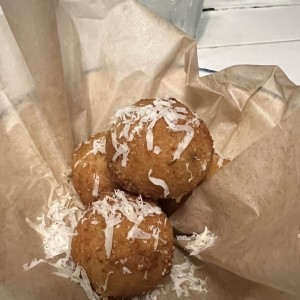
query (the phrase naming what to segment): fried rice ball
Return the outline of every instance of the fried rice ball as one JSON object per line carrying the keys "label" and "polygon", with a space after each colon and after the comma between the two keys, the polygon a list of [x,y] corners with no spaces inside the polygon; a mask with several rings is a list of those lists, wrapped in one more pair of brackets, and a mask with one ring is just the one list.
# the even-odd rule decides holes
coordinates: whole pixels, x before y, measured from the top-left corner
{"label": "fried rice ball", "polygon": [[112,180],[112,176],[110,171],[107,166],[105,145],[106,141],[105,133],[97,133],[96,135],[91,137],[80,145],[74,152],[73,156],[72,177],[74,187],[79,195],[83,204],[89,204],[96,200],[100,192],[112,192],[117,187],[116,183]]}
{"label": "fried rice ball", "polygon": [[154,199],[163,198],[177,198],[187,194],[193,190],[204,177],[211,163],[213,152],[213,142],[208,129],[203,121],[198,118],[190,109],[175,99],[144,99],[131,106],[128,106],[117,111],[114,120],[114,125],[107,135],[107,142],[106,147],[108,164],[114,179],[124,190]]}
{"label": "fried rice ball", "polygon": [[74,261],[85,269],[93,290],[103,297],[131,297],[141,295],[155,288],[162,283],[171,269],[173,254],[173,233],[172,228],[166,216],[159,207],[149,202],[144,202],[140,196],[133,197],[117,189],[114,193],[103,195],[98,201],[93,203],[91,208],[78,223],[75,235],[72,240],[71,249],[71,254]]}

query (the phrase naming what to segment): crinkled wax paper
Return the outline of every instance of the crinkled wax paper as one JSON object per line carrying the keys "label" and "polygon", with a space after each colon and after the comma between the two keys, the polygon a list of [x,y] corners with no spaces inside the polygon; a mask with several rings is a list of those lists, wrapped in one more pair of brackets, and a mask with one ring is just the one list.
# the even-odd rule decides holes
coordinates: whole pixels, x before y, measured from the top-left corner
{"label": "crinkled wax paper", "polygon": [[[205,280],[207,292],[190,294],[190,299],[300,299],[300,260],[298,232],[300,209],[299,195],[300,153],[300,88],[292,83],[278,66],[235,66],[202,78],[198,74],[196,43],[181,32],[134,1],[91,1],[76,1],[0,0],[4,14],[0,11],[0,224],[1,241],[0,245],[0,299],[87,299],[79,285],[51,274],[53,268],[42,264],[28,271],[22,269],[23,264],[44,256],[41,237],[27,225],[25,218],[34,219],[47,211],[47,202],[68,192],[67,180],[74,147],[92,134],[106,129],[111,116],[120,106],[133,103],[141,98],[172,96],[190,106],[207,124],[213,137],[215,149],[231,161],[213,177],[199,186],[185,204],[170,217],[175,229],[183,234],[200,233],[206,226],[218,236],[214,245],[191,259],[199,266],[198,275]],[[184,241],[177,241],[176,262],[183,262],[188,254]],[[159,299],[173,299],[177,296],[170,290],[166,295],[161,294]]]}

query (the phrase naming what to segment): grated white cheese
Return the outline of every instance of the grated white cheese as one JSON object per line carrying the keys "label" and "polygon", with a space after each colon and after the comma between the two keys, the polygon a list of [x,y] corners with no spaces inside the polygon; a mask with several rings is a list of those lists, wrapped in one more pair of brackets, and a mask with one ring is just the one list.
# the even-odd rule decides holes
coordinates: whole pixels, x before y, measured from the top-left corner
{"label": "grated white cheese", "polygon": [[139,228],[138,229],[138,224],[135,224],[129,231],[127,235],[127,239],[149,239],[151,238],[151,234],[143,231]]}
{"label": "grated white cheese", "polygon": [[[46,259],[33,259],[31,263],[22,265],[24,269],[28,270],[36,266],[41,263],[45,263],[53,266],[56,270],[53,274],[66,278],[68,278],[75,282],[80,284],[85,291],[89,300],[100,300],[99,296],[92,290],[89,280],[84,269],[80,266],[75,264],[70,256],[71,252],[71,241],[73,236],[77,234],[75,229],[79,220],[83,213],[81,209],[77,207],[71,196],[68,193],[66,196],[62,195],[59,198],[49,202],[48,213],[44,216],[37,218],[37,224],[28,219],[26,219],[30,226],[42,235],[43,239],[43,243]],[[55,263],[53,260],[56,256],[65,254],[65,258],[59,258]]]}
{"label": "grated white cheese", "polygon": [[154,239],[155,240],[154,245],[154,251],[156,251],[158,244],[159,240],[160,240],[159,236],[160,232],[160,229],[158,227],[154,227],[152,231],[152,236]]}
{"label": "grated white cheese", "polygon": [[91,221],[92,226],[93,225],[95,225],[100,224],[98,223],[100,222],[95,219]]}
{"label": "grated white cheese", "polygon": [[[47,259],[52,258],[69,250],[69,241],[72,237],[74,235],[74,231],[77,224],[76,214],[80,214],[80,210],[76,207],[67,207],[71,204],[71,200],[68,196],[59,200],[54,200],[50,206],[48,212],[46,216],[47,221],[50,222],[50,225],[46,225],[45,217],[43,213],[41,217],[37,217],[37,223],[32,222],[30,219],[26,218],[26,220],[29,225],[43,236],[43,241],[44,251]],[[66,220],[70,224],[68,225],[66,224]]]}
{"label": "grated white cheese", "polygon": [[107,275],[104,285],[102,287],[105,292],[107,289],[108,280],[110,276],[110,275],[114,273],[113,271],[109,271],[109,273]]}
{"label": "grated white cheese", "polygon": [[159,154],[160,154],[162,150],[161,149],[160,147],[156,146],[154,146],[153,152],[158,155]]}
{"label": "grated white cheese", "polygon": [[200,165],[201,168],[200,173],[201,173],[206,170],[207,166],[207,160],[203,161],[205,162],[201,162],[201,167]]}
{"label": "grated white cheese", "polygon": [[[161,99],[157,98],[152,102],[154,103],[143,106],[138,106],[134,105],[125,107],[118,110],[115,114],[113,121],[117,129],[122,123],[123,127],[118,137],[117,137],[115,128],[112,132],[112,142],[116,152],[114,157],[114,161],[120,155],[126,156],[126,162],[128,155],[128,146],[126,142],[132,141],[135,135],[140,133],[140,132],[146,125],[146,146],[148,151],[152,151],[156,154],[160,154],[160,148],[154,145],[153,129],[159,119],[163,119],[167,124],[170,131],[177,132],[186,132],[184,137],[173,154],[173,160],[180,159],[182,153],[187,148],[194,136],[194,127],[200,126],[200,119],[194,114],[190,117],[188,110],[184,107],[172,107],[177,102],[172,99]],[[125,141],[121,144],[118,140],[124,137]],[[126,163],[124,162],[122,166],[126,166]],[[182,120],[184,120],[185,124],[182,124]]]}
{"label": "grated white cheese", "polygon": [[116,218],[115,215],[108,215],[107,218],[105,218],[106,223],[106,227],[104,231],[105,237],[105,249],[107,258],[109,258],[111,253],[113,242],[113,236],[114,226],[120,222],[121,222],[121,220],[118,215]]}
{"label": "grated white cheese", "polygon": [[80,159],[78,160],[77,160],[74,166],[74,170],[78,165],[78,164],[82,162]]}
{"label": "grated white cheese", "polygon": [[164,190],[164,196],[165,198],[168,194],[169,196],[169,190],[168,186],[164,180],[157,178],[151,176],[152,172],[152,169],[150,169],[148,173],[148,177],[151,183],[155,184],[153,185],[161,186]]}
{"label": "grated white cheese", "polygon": [[145,270],[144,277],[143,278],[144,280],[148,280],[148,270]]}
{"label": "grated white cheese", "polygon": [[93,186],[92,195],[93,197],[97,197],[99,192],[99,189],[100,179],[99,175],[95,174],[93,176],[94,181]]}
{"label": "grated white cheese", "polygon": [[215,241],[218,237],[213,233],[206,227],[205,228],[203,232],[199,234],[195,233],[193,233],[193,235],[189,237],[185,236],[177,236],[177,240],[184,240],[189,241],[186,246],[186,249],[191,250],[190,256],[191,255],[199,255],[201,258],[200,253],[206,249],[214,245]]}
{"label": "grated white cheese", "polygon": [[187,297],[189,296],[189,290],[191,290],[201,292],[207,292],[207,291],[204,287],[206,284],[206,280],[203,280],[195,276],[195,270],[199,269],[201,267],[196,267],[191,261],[187,260],[186,261],[186,262],[182,264],[176,264],[172,267],[170,275],[174,285],[173,290],[175,290],[177,297],[179,298],[182,294]]}
{"label": "grated white cheese", "polygon": [[133,272],[129,271],[131,270],[126,267],[124,265],[122,269],[124,274],[130,274]]}
{"label": "grated white cheese", "polygon": [[120,262],[122,265],[126,263],[128,260],[127,258],[123,259],[120,259]]}
{"label": "grated white cheese", "polygon": [[167,269],[165,267],[164,270],[162,272],[162,276],[163,276],[167,273]]}
{"label": "grated white cheese", "polygon": [[229,160],[229,159],[223,156],[220,152],[215,149],[215,152],[219,157],[217,164],[217,165],[220,169],[223,165],[225,159],[226,161],[226,159]]}
{"label": "grated white cheese", "polygon": [[[193,174],[192,173],[189,169],[189,163],[186,163],[186,168],[187,170],[190,174],[189,182],[191,182],[193,178]],[[180,200],[179,201],[180,203]]]}
{"label": "grated white cheese", "polygon": [[106,139],[104,135],[103,137],[102,137],[98,139],[93,140],[93,154],[96,155],[99,151],[99,153],[104,154],[106,153],[106,148],[105,150],[106,144]]}
{"label": "grated white cheese", "polygon": [[81,219],[80,222],[82,225],[85,221],[89,220],[85,217]]}
{"label": "grated white cheese", "polygon": [[[98,152],[102,154],[105,154],[106,152],[106,148],[105,150],[106,144],[106,139],[105,137],[101,137],[101,138],[93,140],[93,149],[89,151],[84,155],[83,159],[84,159],[91,154],[96,155],[97,155]],[[84,144],[90,144],[90,141],[85,141]]]}
{"label": "grated white cheese", "polygon": [[121,166],[126,167],[128,159],[128,155],[130,151],[130,150],[127,143],[125,142],[121,144],[117,141],[116,134],[115,132],[111,132],[112,143],[115,150],[116,151],[112,159],[114,162],[120,156],[122,156]]}
{"label": "grated white cheese", "polygon": [[224,157],[222,157],[220,156],[217,163],[217,165],[220,169],[222,166],[224,161]]}
{"label": "grated white cheese", "polygon": [[161,231],[158,227],[154,227],[152,230],[152,236],[154,239],[155,240],[154,245],[154,251],[158,250],[157,249],[157,247],[159,242],[160,236],[159,238],[160,232]]}
{"label": "grated white cheese", "polygon": [[100,300],[100,297],[93,291],[91,287],[90,282],[85,271],[81,266],[77,265],[70,259],[64,258],[60,258],[55,264],[47,260],[42,259],[38,260],[37,259],[33,259],[29,266],[26,264],[23,265],[24,270],[28,270],[36,266],[41,263],[45,263],[57,269],[53,274],[64,278],[68,278],[77,283],[79,283],[86,293],[88,299],[93,300]]}
{"label": "grated white cheese", "polygon": [[143,201],[142,197],[138,197],[135,199],[127,199],[126,193],[120,190],[115,190],[115,192],[112,196],[108,195],[104,197],[104,198],[93,203],[90,209],[93,213],[97,213],[101,215],[104,219],[106,223],[106,227],[104,231],[105,235],[105,247],[107,258],[109,258],[111,253],[112,247],[113,235],[114,227],[120,223],[125,216],[133,225],[129,230],[127,235],[127,239],[137,238],[142,239],[148,239],[152,236],[148,233],[142,231],[139,226],[146,216],[152,216],[156,214],[161,214],[162,212],[160,208]]}
{"label": "grated white cheese", "polygon": [[183,139],[178,145],[178,146],[173,155],[173,160],[181,159],[180,158],[180,157],[183,152],[188,146],[192,140],[194,135],[194,129],[190,127],[186,126],[186,129],[183,131],[186,131],[186,134]]}
{"label": "grated white cheese", "polygon": [[82,142],[76,147],[75,151],[76,151],[84,144]]}

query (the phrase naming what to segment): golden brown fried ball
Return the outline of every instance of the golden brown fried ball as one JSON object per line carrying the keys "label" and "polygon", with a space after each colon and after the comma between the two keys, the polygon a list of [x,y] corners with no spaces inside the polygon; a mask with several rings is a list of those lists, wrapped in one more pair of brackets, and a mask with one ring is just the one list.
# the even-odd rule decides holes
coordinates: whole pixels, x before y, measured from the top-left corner
{"label": "golden brown fried ball", "polygon": [[211,163],[213,151],[213,142],[205,123],[201,120],[184,105],[175,99],[151,99],[141,100],[135,104],[119,110],[115,115],[115,124],[107,135],[107,160],[115,181],[125,190],[154,199],[163,198],[177,198],[187,194],[195,188],[204,177]]}
{"label": "golden brown fried ball", "polygon": [[74,261],[84,268],[90,280],[92,288],[100,295],[104,297],[130,297],[140,295],[157,287],[157,285],[162,284],[172,265],[173,251],[173,233],[171,225],[165,215],[158,206],[143,201],[141,197],[133,198],[122,191],[116,189],[115,193],[107,194],[101,197],[99,201],[94,202],[90,210],[86,213],[76,227],[77,234],[72,238],[71,253]]}
{"label": "golden brown fried ball", "polygon": [[73,184],[83,203],[88,204],[96,200],[100,192],[112,192],[117,186],[112,179],[111,173],[107,166],[105,144],[106,142],[105,133],[97,133],[96,135],[91,137],[80,145],[74,152],[73,159],[72,174]]}
{"label": "golden brown fried ball", "polygon": [[211,164],[206,175],[203,180],[206,180],[213,176],[216,173],[224,166],[230,161],[226,159],[225,159],[215,152],[213,155],[213,159]]}

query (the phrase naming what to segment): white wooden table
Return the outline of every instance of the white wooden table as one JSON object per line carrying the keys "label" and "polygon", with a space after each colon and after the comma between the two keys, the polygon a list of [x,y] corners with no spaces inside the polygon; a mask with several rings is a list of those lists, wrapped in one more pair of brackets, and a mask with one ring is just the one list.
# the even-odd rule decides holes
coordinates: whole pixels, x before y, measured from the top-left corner
{"label": "white wooden table", "polygon": [[278,65],[294,83],[300,85],[300,0],[266,0],[262,1],[248,0],[205,0],[197,35],[198,55],[198,59],[201,76],[206,75],[212,70],[218,71],[230,66],[240,64]]}

